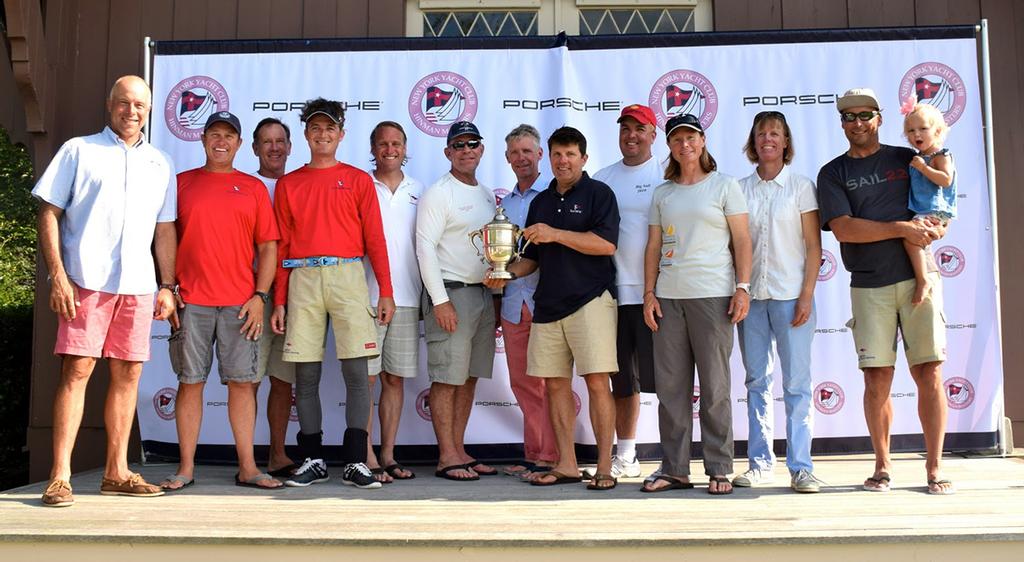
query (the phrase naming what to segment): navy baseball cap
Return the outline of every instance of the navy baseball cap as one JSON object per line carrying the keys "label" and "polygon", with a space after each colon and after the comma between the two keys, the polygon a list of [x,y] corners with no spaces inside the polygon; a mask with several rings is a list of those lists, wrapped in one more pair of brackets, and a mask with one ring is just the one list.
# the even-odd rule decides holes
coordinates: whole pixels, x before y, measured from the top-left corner
{"label": "navy baseball cap", "polygon": [[478,139],[482,139],[478,129],[474,124],[468,121],[460,121],[451,125],[447,134],[446,143],[451,143],[452,139],[464,135],[470,135],[474,136]]}
{"label": "navy baseball cap", "polygon": [[204,133],[213,125],[217,123],[222,122],[229,124],[235,129],[236,133],[241,134],[241,126],[238,117],[231,113],[226,111],[221,111],[213,114],[209,117],[204,127]]}
{"label": "navy baseball cap", "polygon": [[669,119],[665,126],[666,134],[666,139],[675,130],[681,127],[684,127],[692,129],[704,135],[704,130],[698,118],[691,114],[684,114],[682,115],[678,115]]}

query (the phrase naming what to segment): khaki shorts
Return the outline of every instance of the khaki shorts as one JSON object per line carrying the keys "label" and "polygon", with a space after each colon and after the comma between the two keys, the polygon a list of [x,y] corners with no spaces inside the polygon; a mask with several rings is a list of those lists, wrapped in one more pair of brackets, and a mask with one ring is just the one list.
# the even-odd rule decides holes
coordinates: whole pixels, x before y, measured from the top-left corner
{"label": "khaki shorts", "polygon": [[459,386],[464,385],[470,377],[481,379],[491,379],[493,372],[496,339],[494,301],[491,290],[482,286],[457,288],[448,288],[447,293],[457,315],[457,324],[455,332],[449,334],[438,325],[428,293],[424,290],[422,294],[422,305],[427,353],[428,378],[431,382]]}
{"label": "khaki shorts", "polygon": [[375,356],[379,354],[375,322],[375,310],[370,306],[363,265],[361,261],[342,263],[331,266],[297,268],[292,270],[289,277],[289,284],[285,342],[282,357],[285,362],[314,362],[323,360],[328,321],[329,317],[333,330],[338,359],[345,359]]}
{"label": "khaki shorts", "polygon": [[285,336],[273,333],[270,321],[273,309],[272,302],[264,306],[264,328],[259,341],[259,349],[258,372],[259,380],[262,380],[264,376],[269,375],[280,380],[291,384],[295,384],[295,368],[294,363],[285,362],[282,358]]}
{"label": "khaki shorts", "polygon": [[917,306],[911,304],[916,282],[912,279],[879,288],[851,288],[851,300],[853,317],[846,325],[852,329],[857,352],[859,368],[884,367],[894,366],[896,361],[897,329],[902,333],[905,355],[910,366],[946,360],[946,339],[941,280],[937,273],[929,273],[933,284],[932,294]]}
{"label": "khaki shorts", "polygon": [[614,373],[618,371],[616,338],[617,316],[617,303],[607,290],[601,295],[593,299],[575,312],[560,320],[546,323],[532,323],[528,345],[527,375],[549,378],[561,377],[572,377],[574,361],[577,374],[582,375],[597,373]]}

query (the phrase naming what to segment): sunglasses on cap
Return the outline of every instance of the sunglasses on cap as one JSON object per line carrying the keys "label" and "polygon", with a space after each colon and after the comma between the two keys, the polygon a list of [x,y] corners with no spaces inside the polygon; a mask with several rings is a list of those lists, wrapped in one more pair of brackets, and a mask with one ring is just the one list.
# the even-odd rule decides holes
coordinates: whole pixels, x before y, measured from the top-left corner
{"label": "sunglasses on cap", "polygon": [[786,121],[785,115],[778,111],[771,110],[767,111],[763,111],[756,114],[754,118],[755,121],[760,121],[766,119],[778,119],[784,122]]}
{"label": "sunglasses on cap", "polygon": [[880,111],[874,110],[876,111],[864,111],[856,113],[850,112],[841,112],[840,114],[841,120],[848,123],[852,123],[858,119],[862,121],[869,121],[876,116],[880,115]]}
{"label": "sunglasses on cap", "polygon": [[481,144],[481,140],[470,140],[466,141],[456,141],[449,145],[450,148],[454,150],[460,150],[467,147],[470,149],[474,149],[478,148]]}

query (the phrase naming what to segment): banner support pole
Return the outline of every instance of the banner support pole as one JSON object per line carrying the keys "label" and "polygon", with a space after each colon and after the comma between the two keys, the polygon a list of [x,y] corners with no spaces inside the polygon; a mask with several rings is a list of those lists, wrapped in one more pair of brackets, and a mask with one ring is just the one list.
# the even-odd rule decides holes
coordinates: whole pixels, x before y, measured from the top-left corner
{"label": "banner support pole", "polygon": [[[143,77],[152,92],[152,48],[154,44],[150,36],[146,36],[143,40]],[[147,121],[145,130],[147,142],[151,141],[151,136],[152,106]]]}

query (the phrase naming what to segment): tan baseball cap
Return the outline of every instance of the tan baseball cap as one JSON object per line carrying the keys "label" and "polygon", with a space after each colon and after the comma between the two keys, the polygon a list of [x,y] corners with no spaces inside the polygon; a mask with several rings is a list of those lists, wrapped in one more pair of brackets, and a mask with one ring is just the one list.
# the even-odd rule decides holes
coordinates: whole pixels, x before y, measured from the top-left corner
{"label": "tan baseball cap", "polygon": [[875,92],[869,88],[855,88],[847,91],[837,100],[837,109],[841,112],[849,108],[861,106],[872,107],[876,109],[881,109]]}

